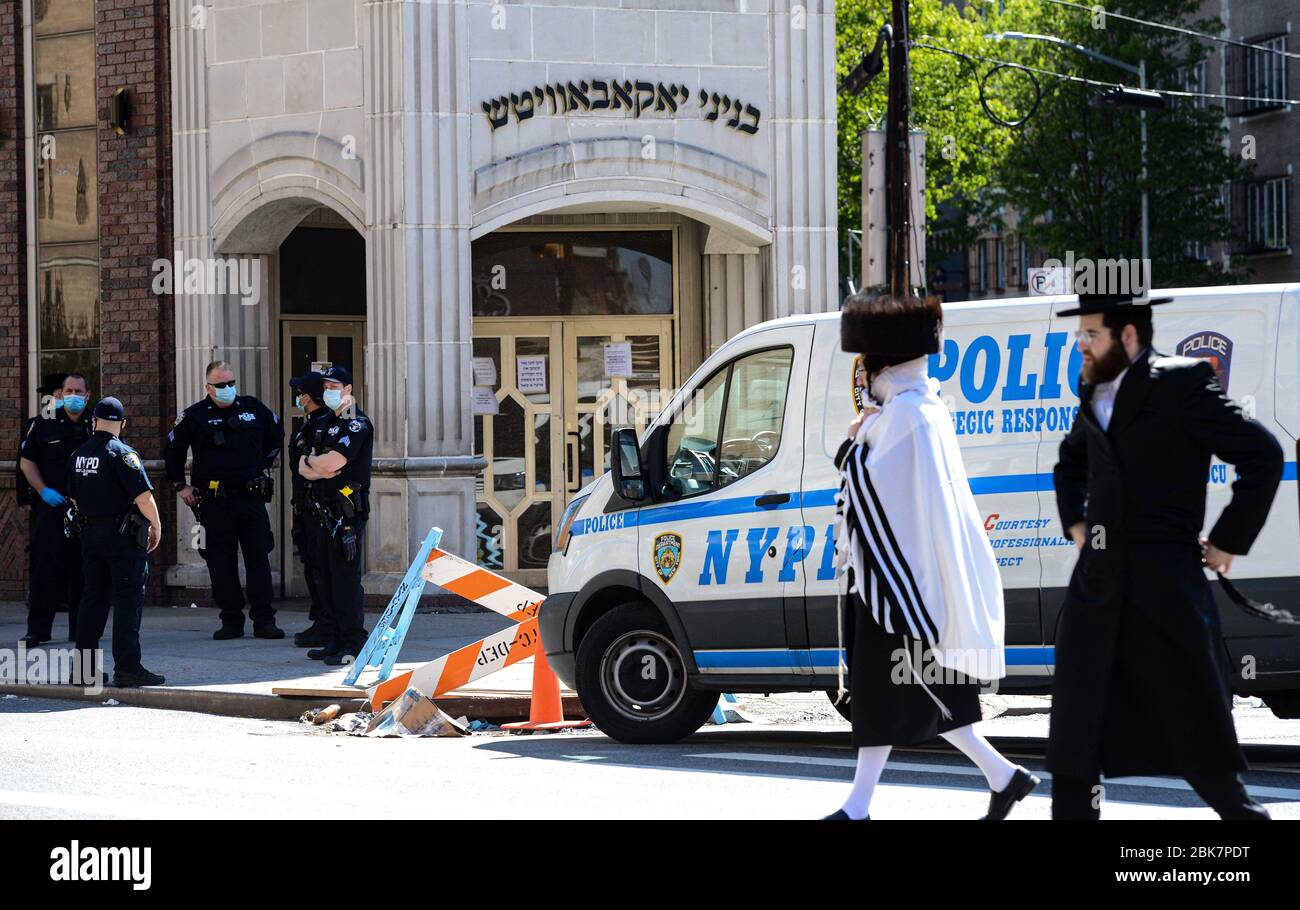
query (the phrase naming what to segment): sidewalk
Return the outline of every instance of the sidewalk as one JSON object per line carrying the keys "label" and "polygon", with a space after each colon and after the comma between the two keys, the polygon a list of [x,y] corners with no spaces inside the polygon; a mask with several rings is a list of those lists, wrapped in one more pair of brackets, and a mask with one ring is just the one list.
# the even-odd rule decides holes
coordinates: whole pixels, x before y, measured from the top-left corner
{"label": "sidewalk", "polygon": [[[121,703],[238,716],[266,718],[296,717],[308,708],[336,702],[348,710],[357,707],[338,697],[286,698],[272,694],[275,688],[334,690],[341,687],[348,668],[332,668],[306,658],[306,649],[293,646],[291,635],[308,627],[307,613],[280,609],[276,621],[287,637],[279,641],[252,638],[250,622],[246,622],[244,639],[213,641],[212,632],[220,626],[215,608],[145,607],[141,629],[142,664],[166,677],[166,686],[142,689],[105,688],[99,695],[87,696],[78,686],[0,686],[0,692],[102,701],[112,698]],[[427,662],[511,625],[511,621],[492,613],[416,614],[392,675]],[[488,676],[481,685],[438,700],[449,714],[500,720],[527,719],[527,703],[532,688],[532,658]],[[0,648],[14,648],[26,630],[26,609],[21,603],[0,603]],[[43,647],[66,648],[66,614],[57,615],[54,627],[55,640]],[[111,665],[111,617],[102,643],[106,664]],[[360,677],[362,686],[374,682],[377,670],[369,669]],[[369,629],[380,618],[378,613],[366,613]],[[566,711],[571,698],[566,690]]]}

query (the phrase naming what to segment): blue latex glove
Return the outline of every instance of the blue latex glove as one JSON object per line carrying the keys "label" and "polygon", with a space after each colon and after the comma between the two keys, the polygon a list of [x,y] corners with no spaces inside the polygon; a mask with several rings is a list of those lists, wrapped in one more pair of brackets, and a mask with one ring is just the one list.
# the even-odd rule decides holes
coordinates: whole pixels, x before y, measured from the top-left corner
{"label": "blue latex glove", "polygon": [[46,504],[52,507],[57,507],[62,505],[66,502],[66,498],[56,490],[48,486],[41,491],[41,497]]}

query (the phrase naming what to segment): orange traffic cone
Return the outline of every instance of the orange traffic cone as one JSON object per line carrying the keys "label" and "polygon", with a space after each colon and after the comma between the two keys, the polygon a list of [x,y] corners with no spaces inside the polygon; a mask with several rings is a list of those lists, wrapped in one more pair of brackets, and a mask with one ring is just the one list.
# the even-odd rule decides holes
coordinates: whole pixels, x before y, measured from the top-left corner
{"label": "orange traffic cone", "polygon": [[534,658],[534,669],[529,721],[503,724],[502,729],[514,731],[552,730],[591,727],[591,720],[578,720],[566,721],[563,716],[563,703],[558,679],[548,665],[543,650],[538,646]]}

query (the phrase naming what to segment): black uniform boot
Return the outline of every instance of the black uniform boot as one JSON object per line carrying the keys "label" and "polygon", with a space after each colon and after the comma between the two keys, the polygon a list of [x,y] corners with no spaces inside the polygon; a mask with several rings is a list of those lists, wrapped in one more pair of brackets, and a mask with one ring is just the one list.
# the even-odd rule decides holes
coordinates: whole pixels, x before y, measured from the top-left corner
{"label": "black uniform boot", "polygon": [[293,641],[296,646],[310,648],[320,647],[329,645],[332,640],[332,635],[318,624],[314,623],[306,629],[297,633],[293,636]]}
{"label": "black uniform boot", "polygon": [[308,658],[314,660],[323,660],[340,652],[340,646],[332,642],[306,652]]}
{"label": "black uniform boot", "polygon": [[135,671],[115,672],[113,678],[113,686],[118,687],[132,687],[159,686],[165,682],[165,678],[161,675],[153,673],[142,667]]}
{"label": "black uniform boot", "polygon": [[259,623],[254,623],[253,633],[256,638],[267,639],[284,639],[285,633],[276,624],[274,620],[269,620]]}
{"label": "black uniform boot", "polygon": [[213,640],[229,640],[243,637],[244,633],[244,624],[242,618],[238,620],[222,620],[222,627],[213,633]]}

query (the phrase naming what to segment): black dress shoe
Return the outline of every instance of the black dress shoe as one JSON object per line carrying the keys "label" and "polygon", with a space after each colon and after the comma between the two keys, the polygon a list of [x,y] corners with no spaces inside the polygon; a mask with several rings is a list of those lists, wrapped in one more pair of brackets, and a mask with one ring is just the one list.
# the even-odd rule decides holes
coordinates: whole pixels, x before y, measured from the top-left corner
{"label": "black dress shoe", "polygon": [[323,660],[334,655],[341,650],[338,646],[331,644],[326,644],[324,646],[307,651],[308,658],[314,660]]}
{"label": "black dress shoe", "polygon": [[26,635],[19,641],[25,646],[29,648],[38,646],[48,642],[50,638],[40,638],[30,635]]}
{"label": "black dress shoe", "polygon": [[162,685],[165,681],[164,677],[141,668],[137,671],[115,672],[113,678],[113,686],[118,687],[133,687],[156,686]]}
{"label": "black dress shoe", "polygon": [[313,623],[309,628],[295,634],[292,640],[296,646],[310,648],[328,646],[334,637],[326,630]]}
{"label": "black dress shoe", "polygon": [[253,630],[254,637],[262,639],[269,639],[276,640],[285,638],[285,633],[272,620],[262,623],[255,623]]}
{"label": "black dress shoe", "polygon": [[1001,791],[991,792],[988,811],[982,820],[1004,820],[1014,805],[1034,790],[1041,780],[1023,767],[1018,767],[1007,787]]}
{"label": "black dress shoe", "polygon": [[223,623],[221,627],[213,633],[213,640],[229,640],[243,637],[244,633],[243,622],[237,623]]}
{"label": "black dress shoe", "polygon": [[[829,815],[824,817],[822,820],[838,820],[843,821],[852,820],[843,809],[839,809]],[[870,820],[870,816],[868,815],[858,820]]]}

